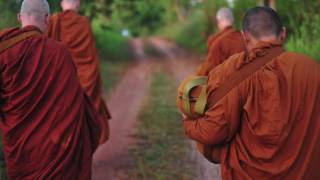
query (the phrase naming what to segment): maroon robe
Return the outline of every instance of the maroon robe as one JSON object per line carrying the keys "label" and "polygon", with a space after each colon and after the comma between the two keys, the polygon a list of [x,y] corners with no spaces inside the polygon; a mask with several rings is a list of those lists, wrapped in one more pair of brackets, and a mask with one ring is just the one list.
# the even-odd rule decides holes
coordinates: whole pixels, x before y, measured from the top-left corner
{"label": "maroon robe", "polygon": [[[91,169],[92,155],[98,145],[100,133],[99,127],[101,122],[100,116],[96,113],[93,106],[84,93],[77,78],[76,70],[67,47],[61,43],[56,42],[48,39],[45,35],[40,34],[29,38],[19,43],[0,54],[1,85],[0,99],[1,103],[0,110],[0,125],[2,132],[4,151],[8,175],[9,179],[22,179],[26,180],[30,179],[91,179]],[[34,30],[40,31],[31,25],[22,29],[12,29],[4,33],[0,33],[0,42],[4,41],[25,32]]]}

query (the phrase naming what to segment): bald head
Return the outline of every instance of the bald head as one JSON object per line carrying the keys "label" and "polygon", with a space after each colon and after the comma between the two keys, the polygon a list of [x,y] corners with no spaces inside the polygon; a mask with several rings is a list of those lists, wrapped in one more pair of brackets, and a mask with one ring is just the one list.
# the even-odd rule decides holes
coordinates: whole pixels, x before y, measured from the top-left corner
{"label": "bald head", "polygon": [[272,9],[268,7],[256,7],[247,11],[244,17],[243,24],[243,31],[246,32],[250,33],[254,38],[259,39],[263,38],[264,37],[273,37],[271,36],[277,37],[280,35],[283,30],[282,22],[281,22],[280,18],[276,12]]}
{"label": "bald head", "polygon": [[23,0],[21,7],[20,13],[18,17],[18,18],[21,23],[23,28],[24,27],[30,25],[32,25],[38,27],[40,30],[45,31],[47,27],[48,23],[48,18],[50,11],[49,5],[47,1],[45,0]]}
{"label": "bald head", "polygon": [[224,7],[219,9],[216,15],[217,22],[218,24],[218,28],[221,30],[225,29],[227,27],[232,26],[234,21],[234,17],[232,12],[231,9]]}
{"label": "bald head", "polygon": [[62,0],[61,2],[61,6],[63,10],[63,11],[70,10],[79,11],[80,7],[80,0]]}

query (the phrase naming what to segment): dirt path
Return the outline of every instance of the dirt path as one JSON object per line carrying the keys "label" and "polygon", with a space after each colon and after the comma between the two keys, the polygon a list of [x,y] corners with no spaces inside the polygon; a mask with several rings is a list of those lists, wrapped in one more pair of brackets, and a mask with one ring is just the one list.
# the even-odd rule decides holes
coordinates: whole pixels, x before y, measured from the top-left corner
{"label": "dirt path", "polygon": [[125,171],[130,166],[131,162],[128,146],[135,141],[131,136],[134,132],[135,127],[140,109],[142,105],[145,96],[148,92],[150,84],[150,79],[152,63],[145,60],[144,54],[140,50],[140,42],[134,42],[139,44],[138,50],[136,56],[140,57],[141,61],[127,71],[111,95],[107,100],[109,107],[113,117],[110,123],[111,134],[110,139],[107,143],[100,146],[94,155],[93,168],[93,180],[110,180],[127,179]]}
{"label": "dirt path", "polygon": [[[111,135],[110,139],[107,143],[100,146],[94,155],[93,166],[92,168],[93,180],[115,180],[130,179],[127,175],[127,171],[132,165],[132,160],[129,154],[129,146],[136,141],[132,136],[134,134],[138,117],[143,101],[149,90],[151,81],[152,71],[154,64],[150,59],[153,57],[147,59],[144,53],[142,40],[138,39],[134,39],[131,43],[132,48],[135,52],[134,57],[138,60],[136,64],[127,71],[108,99],[107,98],[108,105],[112,114],[113,118],[110,122]],[[195,69],[199,63],[198,58],[190,55],[173,44],[161,39],[151,38],[149,41],[162,55],[159,62],[159,57],[155,58],[159,63],[163,63],[171,75],[177,80],[177,84],[190,74],[194,73]],[[216,180],[220,179],[219,172],[219,167],[207,162],[196,150],[194,143],[190,141],[192,149],[190,157],[195,165],[195,180]]]}
{"label": "dirt path", "polygon": [[[184,52],[173,44],[169,42],[157,38],[153,38],[149,40],[152,45],[168,57],[166,59],[167,66],[172,75],[174,76],[177,81],[177,84],[181,82],[185,78],[195,72],[197,66],[199,61],[197,61],[199,57],[192,56],[187,54],[189,53]],[[219,166],[213,164],[208,162],[204,157],[197,152],[195,143],[191,140],[190,143],[192,148],[191,155],[192,160],[195,164],[195,171],[196,175],[195,180],[217,180],[221,179],[220,176],[220,170]]]}

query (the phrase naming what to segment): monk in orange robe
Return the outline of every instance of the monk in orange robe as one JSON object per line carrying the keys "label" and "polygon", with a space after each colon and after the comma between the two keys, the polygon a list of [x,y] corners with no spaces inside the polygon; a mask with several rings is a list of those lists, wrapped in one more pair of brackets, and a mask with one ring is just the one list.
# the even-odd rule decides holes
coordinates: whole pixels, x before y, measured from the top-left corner
{"label": "monk in orange robe", "polygon": [[239,53],[245,50],[244,41],[241,32],[237,30],[232,27],[234,19],[233,15],[230,9],[226,8],[221,8],[217,13],[216,19],[218,28],[221,31],[209,37],[208,44],[207,42],[208,53],[206,58],[204,62],[198,69],[196,74],[202,76],[207,76],[211,70],[217,66],[222,63],[231,56],[237,53]]}
{"label": "monk in orange robe", "polygon": [[[267,7],[256,7],[248,11],[244,18],[243,28],[247,51],[233,56],[211,71],[208,78],[208,101],[206,114],[194,121],[184,118],[184,129],[188,137],[200,142],[211,148],[211,154],[219,150],[218,160],[221,164],[222,179],[227,180],[250,179],[254,180],[275,179],[287,180],[298,179],[320,179],[319,164],[320,158],[320,67],[318,63],[306,56],[291,52],[287,52],[282,49],[282,43],[285,38],[285,30],[282,26],[281,20],[275,11]],[[251,64],[256,64],[263,59],[268,60],[268,63],[262,65],[239,83],[235,85],[222,97],[214,103],[214,98],[220,87],[230,82],[235,74]],[[278,50],[278,54],[273,54]]]}
{"label": "monk in orange robe", "polygon": [[111,117],[106,105],[102,97],[102,82],[99,67],[99,60],[96,48],[95,43],[94,37],[92,33],[89,21],[84,17],[79,15],[78,12],[80,5],[80,0],[62,0],[61,4],[63,11],[62,13],[55,14],[51,17],[50,22],[49,28],[47,33],[49,37],[62,42],[68,46],[72,56],[72,58],[77,68],[78,77],[80,81],[82,87],[93,102],[96,108],[102,116],[104,120],[103,127],[102,135],[100,140],[100,144],[106,142],[109,137],[109,126],[108,121]]}
{"label": "monk in orange robe", "polygon": [[39,179],[79,179],[87,180],[91,178],[91,172],[92,156],[99,143],[101,120],[93,105],[81,87],[76,72],[70,53],[65,45],[49,39],[43,34],[49,21],[48,15],[49,11],[49,6],[46,0],[23,0],[19,17],[23,28],[8,29],[0,32],[0,53],[1,87],[0,124],[8,178],[28,180]]}

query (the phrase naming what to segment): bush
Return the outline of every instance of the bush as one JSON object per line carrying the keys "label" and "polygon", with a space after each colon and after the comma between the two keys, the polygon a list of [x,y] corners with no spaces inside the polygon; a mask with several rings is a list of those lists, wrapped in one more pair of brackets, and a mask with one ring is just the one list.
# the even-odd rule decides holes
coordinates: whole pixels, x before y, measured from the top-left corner
{"label": "bush", "polygon": [[179,23],[177,23],[167,27],[160,32],[158,33],[160,34],[175,41],[177,44],[183,47],[193,50],[198,53],[204,53],[206,50],[206,36],[205,31],[206,33],[207,23],[208,23],[204,12],[199,10],[199,11],[194,12],[192,16],[187,21]]}
{"label": "bush", "polygon": [[305,54],[312,57],[317,60],[320,61],[320,40],[319,42],[320,36],[320,15],[314,15],[311,19],[311,17],[306,15],[304,20],[303,22],[297,30],[289,36],[286,46],[288,50]]}
{"label": "bush", "polygon": [[129,43],[129,39],[121,35],[120,32],[115,31],[111,29],[103,28],[101,24],[97,21],[93,21],[93,32],[95,36],[97,48],[100,56],[102,60],[115,61],[120,61],[127,60],[130,58]]}
{"label": "bush", "polygon": [[18,9],[18,3],[14,2],[16,1],[10,2],[4,2],[0,0],[0,14],[1,18],[0,23],[0,30],[6,28],[11,27],[15,27],[18,25],[17,16],[16,14],[19,12]]}

